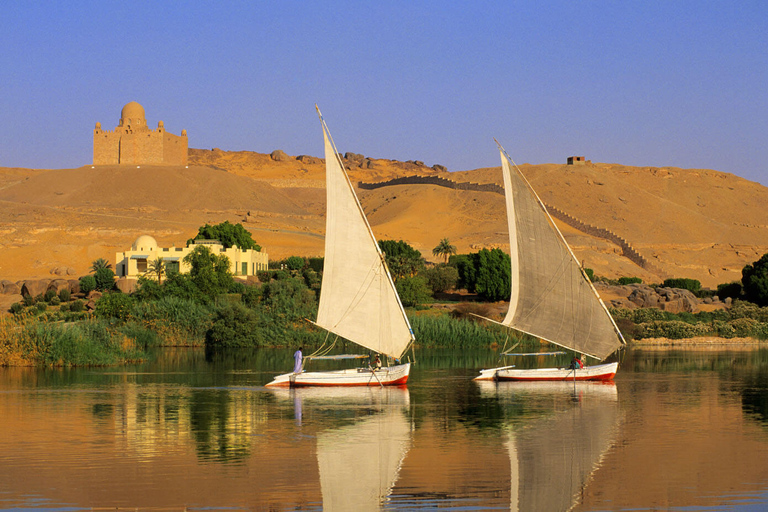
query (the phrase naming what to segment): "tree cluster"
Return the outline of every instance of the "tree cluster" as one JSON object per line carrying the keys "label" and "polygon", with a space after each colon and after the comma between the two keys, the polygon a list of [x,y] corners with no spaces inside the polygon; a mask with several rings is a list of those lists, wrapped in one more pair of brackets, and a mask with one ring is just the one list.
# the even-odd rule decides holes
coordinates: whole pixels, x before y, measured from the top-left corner
{"label": "tree cluster", "polygon": [[195,237],[187,241],[188,246],[196,240],[218,240],[226,248],[237,247],[243,250],[250,249],[260,251],[262,247],[253,240],[251,233],[246,230],[240,223],[232,224],[228,221],[214,225],[206,224],[198,229],[198,233]]}

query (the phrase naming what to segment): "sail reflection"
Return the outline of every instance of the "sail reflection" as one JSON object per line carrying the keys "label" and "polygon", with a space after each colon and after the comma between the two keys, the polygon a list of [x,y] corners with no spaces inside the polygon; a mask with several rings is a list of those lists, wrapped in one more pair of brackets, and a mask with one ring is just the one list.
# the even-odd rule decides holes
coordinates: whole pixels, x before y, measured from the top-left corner
{"label": "sail reflection", "polygon": [[552,404],[552,413],[524,423],[508,425],[506,445],[510,458],[511,472],[510,511],[540,510],[555,511],[567,511],[576,506],[593,473],[617,436],[620,418],[616,385],[612,383],[508,383],[478,382],[482,397],[496,397],[501,401],[513,401],[535,396]]}
{"label": "sail reflection", "polygon": [[342,416],[352,411],[352,417],[345,425],[321,430],[316,433],[316,449],[324,511],[379,511],[387,501],[398,478],[403,461],[411,445],[412,429],[408,414],[410,403],[409,390],[404,387],[364,388],[302,388],[286,390],[274,390],[275,395],[290,399],[294,405],[294,414],[297,424],[301,424],[303,418],[312,416],[320,410],[326,413],[337,411]]}

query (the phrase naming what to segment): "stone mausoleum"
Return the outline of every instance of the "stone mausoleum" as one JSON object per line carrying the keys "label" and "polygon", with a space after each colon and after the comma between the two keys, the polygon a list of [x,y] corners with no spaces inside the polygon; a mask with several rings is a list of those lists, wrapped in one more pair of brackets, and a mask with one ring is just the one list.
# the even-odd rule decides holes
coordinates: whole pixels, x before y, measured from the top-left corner
{"label": "stone mausoleum", "polygon": [[188,139],[184,129],[179,137],[165,131],[163,121],[159,121],[156,129],[152,130],[147,125],[144,108],[138,102],[130,102],[123,107],[118,127],[111,131],[102,130],[101,123],[97,122],[94,130],[93,161],[94,165],[137,164],[172,165],[187,165]]}
{"label": "stone mausoleum", "polygon": [[184,273],[189,272],[190,266],[183,261],[185,256],[193,251],[197,245],[206,245],[214,254],[227,256],[229,260],[231,273],[237,277],[244,277],[256,275],[258,271],[268,270],[268,254],[262,251],[249,250],[242,250],[236,247],[226,248],[217,240],[196,240],[188,246],[178,248],[174,247],[166,248],[159,247],[155,239],[147,234],[137,237],[130,250],[116,253],[115,270],[117,276],[136,280],[141,275],[153,276],[147,273],[151,262],[161,257],[167,270]]}

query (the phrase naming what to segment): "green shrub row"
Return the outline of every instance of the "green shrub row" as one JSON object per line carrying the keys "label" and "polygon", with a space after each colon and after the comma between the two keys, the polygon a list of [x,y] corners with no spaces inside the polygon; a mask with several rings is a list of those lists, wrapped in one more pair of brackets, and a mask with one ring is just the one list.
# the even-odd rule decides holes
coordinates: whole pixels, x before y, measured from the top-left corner
{"label": "green shrub row", "polygon": [[0,365],[85,366],[103,366],[127,363],[144,359],[145,354],[130,337],[119,331],[112,329],[106,321],[88,320],[76,323],[58,323],[48,322],[36,317],[23,316],[4,319],[0,328]]}

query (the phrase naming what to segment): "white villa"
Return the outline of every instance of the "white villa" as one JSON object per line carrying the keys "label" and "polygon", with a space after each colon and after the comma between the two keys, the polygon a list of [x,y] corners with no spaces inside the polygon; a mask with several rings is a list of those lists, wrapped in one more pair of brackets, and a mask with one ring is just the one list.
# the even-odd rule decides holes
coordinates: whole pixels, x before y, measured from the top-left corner
{"label": "white villa", "polygon": [[137,238],[130,250],[116,253],[116,259],[115,270],[117,277],[125,277],[131,279],[136,279],[146,273],[150,262],[162,257],[168,271],[189,272],[190,268],[184,261],[184,257],[191,252],[197,245],[205,245],[215,254],[222,254],[228,256],[230,263],[230,269],[233,275],[242,277],[254,275],[259,271],[268,270],[268,253],[250,249],[244,250],[234,247],[225,249],[223,245],[217,240],[197,240],[185,247],[181,248],[174,247],[168,248],[160,248],[153,236],[143,235]]}

